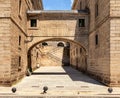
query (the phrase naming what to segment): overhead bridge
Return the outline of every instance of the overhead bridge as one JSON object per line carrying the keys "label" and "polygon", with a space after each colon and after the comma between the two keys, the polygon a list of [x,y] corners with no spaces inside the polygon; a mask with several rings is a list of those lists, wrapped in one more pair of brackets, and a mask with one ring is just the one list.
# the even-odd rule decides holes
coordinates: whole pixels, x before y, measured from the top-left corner
{"label": "overhead bridge", "polygon": [[[28,19],[28,24],[29,22],[28,29],[28,36],[33,35],[33,41],[32,41],[28,43],[28,47],[30,47],[35,44],[40,42],[41,41],[51,39],[51,40],[54,39],[54,40],[59,39],[70,40],[75,41],[79,43],[81,42],[81,44],[85,47],[87,47],[87,37],[88,24],[87,26],[88,21],[89,11],[87,10],[29,10],[27,11]],[[36,19],[37,21],[36,27],[30,27],[31,23],[30,25],[32,19]],[[82,19],[83,19],[84,27],[79,27],[79,20]]]}
{"label": "overhead bridge", "polygon": [[75,17],[76,15],[76,17],[80,16],[78,17],[87,16],[89,15],[89,11],[87,10],[29,10],[28,9],[27,14],[29,17],[34,16],[40,16],[41,18],[41,16],[45,18],[45,19],[48,18],[49,15],[50,19],[55,18],[59,19],[60,17],[64,16],[65,19],[65,15],[67,19],[70,18],[68,19]]}
{"label": "overhead bridge", "polygon": [[30,14],[52,14],[50,13],[56,14],[54,13],[58,14],[57,13],[61,14],[59,13],[64,14],[88,14],[89,13],[88,10],[28,10],[27,13]]}

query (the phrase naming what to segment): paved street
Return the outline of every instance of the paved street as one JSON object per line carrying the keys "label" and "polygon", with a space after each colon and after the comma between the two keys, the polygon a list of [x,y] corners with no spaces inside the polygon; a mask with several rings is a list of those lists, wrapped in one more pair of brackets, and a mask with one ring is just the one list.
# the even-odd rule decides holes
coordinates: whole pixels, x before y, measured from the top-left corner
{"label": "paved street", "polygon": [[[17,92],[14,94],[11,93],[11,88],[13,87],[0,87],[0,95],[11,95],[18,96],[20,95],[25,96],[27,95],[32,96],[37,95],[46,96],[62,96],[60,95],[67,96],[81,96],[79,95],[86,96],[91,96],[95,95],[100,96],[104,95],[105,96],[109,96],[108,90],[107,92],[108,87],[105,86],[91,78],[74,69],[70,67],[41,67],[35,71],[31,76],[27,77],[26,77],[20,82],[16,85],[12,86],[17,88]],[[120,96],[120,88],[114,88],[114,90],[111,96]],[[48,90],[46,94],[42,94],[43,90],[41,89],[45,86],[49,87],[48,88]]]}

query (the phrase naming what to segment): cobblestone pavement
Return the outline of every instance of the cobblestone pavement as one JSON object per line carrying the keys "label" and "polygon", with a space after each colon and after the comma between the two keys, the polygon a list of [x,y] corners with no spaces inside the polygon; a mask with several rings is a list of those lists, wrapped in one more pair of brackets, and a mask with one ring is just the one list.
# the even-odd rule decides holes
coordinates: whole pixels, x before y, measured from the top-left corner
{"label": "cobblestone pavement", "polygon": [[[120,98],[120,88],[113,88],[113,91],[110,95],[108,92],[108,87],[105,86],[91,78],[74,69],[70,67],[62,67],[59,66],[55,67],[41,67],[35,71],[34,71],[32,75],[28,77],[25,77],[22,81],[15,85],[13,87],[16,87],[17,89],[17,91],[14,95],[11,91],[11,89],[12,87],[0,87],[0,96],[107,96],[115,98],[113,97],[117,96],[119,98]],[[43,87],[46,86],[48,87],[48,90],[46,94],[43,94]]]}

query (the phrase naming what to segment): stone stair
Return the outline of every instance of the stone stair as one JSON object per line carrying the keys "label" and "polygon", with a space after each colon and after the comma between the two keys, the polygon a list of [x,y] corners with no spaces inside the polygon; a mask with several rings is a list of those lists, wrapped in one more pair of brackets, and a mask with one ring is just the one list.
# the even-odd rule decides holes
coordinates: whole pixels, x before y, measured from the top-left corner
{"label": "stone stair", "polygon": [[63,60],[63,57],[64,47],[57,47],[53,46],[55,47],[51,46],[47,46],[45,47],[43,48],[45,49],[41,49],[42,54],[44,54],[44,55],[41,59],[41,65],[44,66],[62,66],[63,64],[63,62],[68,62],[68,60],[66,59]]}

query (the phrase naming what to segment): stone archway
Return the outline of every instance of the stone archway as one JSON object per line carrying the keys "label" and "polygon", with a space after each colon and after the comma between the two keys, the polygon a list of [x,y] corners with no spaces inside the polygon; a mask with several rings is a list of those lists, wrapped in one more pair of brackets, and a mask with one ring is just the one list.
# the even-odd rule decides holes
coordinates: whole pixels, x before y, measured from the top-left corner
{"label": "stone archway", "polygon": [[[62,41],[60,42],[66,42],[67,44],[70,43],[71,49],[69,50],[70,52],[70,57],[71,55],[70,60],[70,65],[74,67],[77,65],[78,69],[84,71],[86,70],[84,69],[88,69],[84,66],[88,66],[84,64],[87,64],[84,62],[86,62],[85,58],[86,60],[86,54],[87,52],[84,46],[83,47],[80,43],[73,40],[62,38],[49,38],[51,39],[47,39],[39,41],[35,43],[28,49],[28,54],[27,52],[28,57],[27,55],[28,59],[28,69],[32,72],[33,71],[31,63],[31,50],[39,44],[42,43],[49,41],[60,41],[58,42]],[[77,59],[81,58],[80,62],[76,62],[80,64],[73,63],[75,62],[72,61],[76,61],[74,59],[74,55],[75,57],[78,56],[77,58],[79,58]],[[79,51],[82,47],[83,52],[81,54]],[[81,55],[78,55],[79,54]]]}

